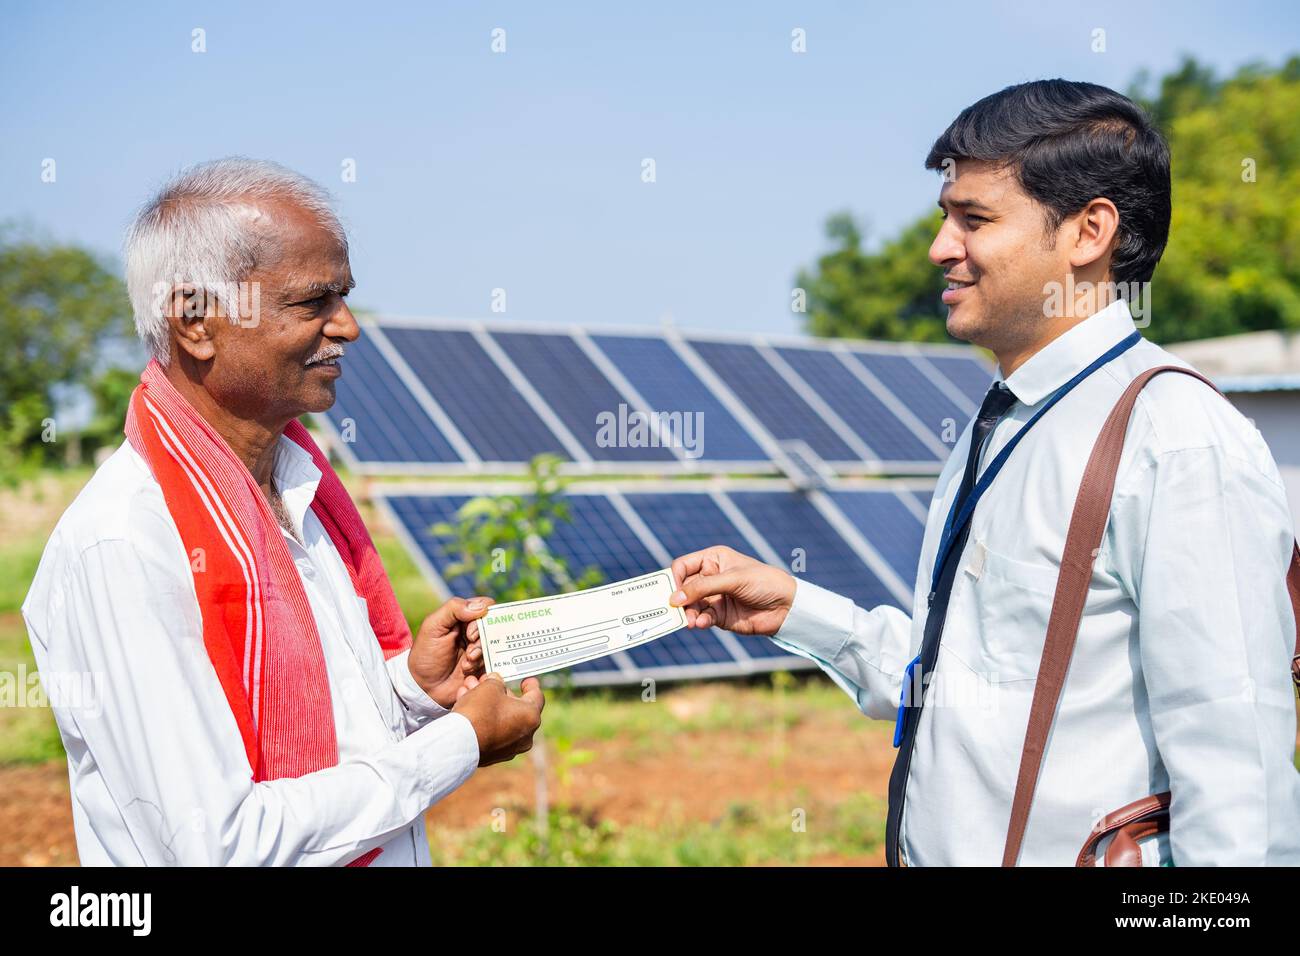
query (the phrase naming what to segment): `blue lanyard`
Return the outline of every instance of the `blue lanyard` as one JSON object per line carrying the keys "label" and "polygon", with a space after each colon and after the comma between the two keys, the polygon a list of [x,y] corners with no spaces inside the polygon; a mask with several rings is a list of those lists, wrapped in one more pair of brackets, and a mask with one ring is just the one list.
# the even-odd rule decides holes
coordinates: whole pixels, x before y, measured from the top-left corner
{"label": "blue lanyard", "polygon": [[936,590],[943,566],[955,539],[971,516],[979,500],[991,484],[1016,446],[1049,409],[1092,373],[1141,341],[1141,332],[1134,331],[1131,335],[1118,343],[1061,386],[1047,401],[1044,405],[1008,442],[986,469],[967,497],[959,514],[955,513],[956,499],[948,514],[932,574],[931,594]]}
{"label": "blue lanyard", "polygon": [[[956,512],[956,498],[948,514],[938,549],[929,592],[932,598],[935,593],[946,558],[962,528],[969,521],[978,501],[991,484],[1016,446],[1029,430],[1056,403],[1096,370],[1141,341],[1141,333],[1135,330],[1131,335],[1115,345],[1057,389],[1038,412],[1015,434],[988,466],[963,503],[960,513]],[[914,671],[921,659],[919,653],[906,668],[896,721],[894,747],[900,747],[905,709],[903,701],[907,696],[908,687],[914,679]]]}

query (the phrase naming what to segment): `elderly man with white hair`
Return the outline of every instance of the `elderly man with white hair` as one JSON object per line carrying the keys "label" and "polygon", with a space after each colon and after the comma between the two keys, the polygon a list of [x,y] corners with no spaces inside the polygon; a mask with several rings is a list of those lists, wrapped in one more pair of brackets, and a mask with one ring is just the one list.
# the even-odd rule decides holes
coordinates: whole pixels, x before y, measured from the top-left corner
{"label": "elderly man with white hair", "polygon": [[67,674],[88,677],[95,692],[82,700],[54,700],[55,715],[68,756],[78,853],[85,865],[429,865],[423,813],[481,767],[529,750],[544,702],[535,678],[513,696],[496,674],[484,677],[477,623],[491,599],[450,599],[411,636],[365,525],[332,468],[297,418],[331,407],[349,344],[361,333],[345,299],[353,285],[345,234],[320,187],[275,163],[229,159],[195,166],[176,177],[142,208],[126,238],[127,281],[139,333],[153,355],[131,400],[124,444],[103,464],[60,520],[48,544],[23,609],[38,666],[48,687]]}

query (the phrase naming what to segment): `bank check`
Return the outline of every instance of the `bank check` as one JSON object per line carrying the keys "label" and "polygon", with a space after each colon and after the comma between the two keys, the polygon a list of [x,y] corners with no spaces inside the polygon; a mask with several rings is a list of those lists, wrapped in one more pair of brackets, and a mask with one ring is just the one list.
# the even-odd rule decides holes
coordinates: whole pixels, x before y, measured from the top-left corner
{"label": "bank check", "polygon": [[669,568],[640,576],[580,591],[493,605],[486,616],[478,620],[486,673],[499,672],[506,681],[518,680],[605,656],[653,641],[686,626],[684,610],[668,605],[677,585]]}

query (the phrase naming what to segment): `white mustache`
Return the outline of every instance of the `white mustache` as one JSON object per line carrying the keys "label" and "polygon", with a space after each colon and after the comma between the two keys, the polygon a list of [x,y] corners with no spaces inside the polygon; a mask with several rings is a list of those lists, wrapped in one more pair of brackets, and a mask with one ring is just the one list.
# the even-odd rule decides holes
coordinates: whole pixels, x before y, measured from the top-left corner
{"label": "white mustache", "polygon": [[344,353],[343,347],[335,343],[331,343],[325,347],[309,359],[304,365],[307,366],[326,360],[343,357]]}

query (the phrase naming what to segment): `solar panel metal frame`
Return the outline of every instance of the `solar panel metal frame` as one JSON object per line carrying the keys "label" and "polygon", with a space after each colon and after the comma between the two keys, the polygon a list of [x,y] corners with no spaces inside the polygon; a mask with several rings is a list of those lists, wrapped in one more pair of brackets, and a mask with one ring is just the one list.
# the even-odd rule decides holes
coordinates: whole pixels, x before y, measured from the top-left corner
{"label": "solar panel metal frame", "polygon": [[[916,441],[930,450],[941,465],[951,450],[927,430],[924,424],[900,398],[872,376],[859,364],[851,359],[852,351],[846,347],[836,347],[836,343],[827,348],[809,349],[804,347],[799,350],[829,355],[838,362],[839,366],[895,418],[905,431]],[[930,461],[918,461],[911,464],[928,471],[934,464]],[[907,470],[907,461],[903,459],[886,459],[892,463],[902,462],[898,470]],[[773,346],[774,350],[797,351],[789,346]],[[817,387],[809,382],[810,387]]]}
{"label": "solar panel metal frame", "polygon": [[[846,349],[902,355],[908,358],[958,406],[974,409],[965,393],[924,358],[927,353],[968,359],[988,368],[972,347],[943,343],[925,344],[732,333],[690,332],[669,328],[629,327],[606,328],[500,320],[376,316],[363,319],[363,335],[373,335],[376,346],[399,380],[464,460],[458,462],[380,463],[359,459],[324,412],[313,416],[351,470],[359,474],[422,477],[483,474],[509,475],[526,473],[527,462],[482,461],[455,425],[419,383],[419,377],[383,334],[384,327],[468,331],[476,335],[502,373],[507,376],[574,458],[560,465],[562,474],[586,477],[635,473],[661,476],[688,475],[784,473],[788,464],[777,440],[691,348],[692,340],[755,346],[777,373],[802,395],[814,397],[809,404],[837,430],[850,430],[793,369],[780,367],[770,359],[776,348],[797,348],[839,352]],[[490,336],[495,331],[567,336],[583,350],[630,410],[649,411],[622,374],[609,375],[618,368],[591,336],[651,337],[664,340],[739,424],[749,438],[771,457],[769,461],[689,459],[673,448],[675,459],[662,461],[593,461],[582,449],[580,443],[512,364]],[[916,474],[937,475],[946,456],[937,452],[938,461],[848,460],[827,462],[842,475]],[[916,423],[897,411],[907,407],[903,396],[892,396],[887,400],[864,380],[863,387],[881,399],[907,429],[917,433]],[[863,444],[856,436],[850,446]],[[932,436],[920,439],[931,445]]]}
{"label": "solar panel metal frame", "polygon": [[[793,483],[782,479],[717,479],[702,483],[647,479],[643,481],[575,481],[566,487],[567,495],[594,495],[609,498],[618,514],[657,561],[669,556],[663,545],[622,496],[640,493],[663,495],[710,495],[760,559],[780,565],[785,563],[763,536],[727,497],[728,492],[800,493]],[[832,528],[904,608],[910,608],[913,591],[825,492],[852,491],[893,492],[924,527],[924,510],[912,492],[933,492],[934,481],[924,478],[873,479],[836,478],[823,490],[804,492]],[[519,493],[521,483],[499,480],[478,482],[408,482],[374,489],[373,499],[424,576],[442,599],[452,596],[452,590],[391,505],[390,499],[401,497],[435,497]],[[779,670],[810,670],[818,665],[802,657],[751,657],[747,655],[732,662],[655,667],[635,667],[622,660],[618,671],[574,673],[569,676],[574,686],[602,686],[639,683],[647,678],[668,681],[742,676]],[[715,634],[735,657],[729,643],[737,639],[716,629]],[[637,521],[628,521],[623,509],[631,510]]]}
{"label": "solar panel metal frame", "polygon": [[[678,339],[688,350],[691,342],[703,342],[754,346],[763,356],[782,347],[825,351],[838,354],[846,350],[900,356],[913,362],[924,376],[960,407],[969,407],[972,416],[976,408],[958,385],[947,378],[936,366],[916,361],[927,353],[967,359],[988,370],[988,365],[974,347],[945,343],[897,343],[841,338],[828,339],[778,335],[710,332],[680,332],[671,329],[665,334]],[[894,406],[906,407],[902,397],[874,387],[858,375],[856,363],[845,363],[867,390],[891,408],[900,422],[936,451],[938,461],[850,460],[827,459],[827,463],[839,474],[850,476],[894,475],[899,474],[937,475],[951,449],[938,450],[932,437],[914,415],[899,416]],[[816,391],[792,369],[779,368],[768,358],[769,363],[782,378],[793,385],[792,378],[803,383],[797,390],[801,395]],[[852,431],[834,411],[827,408],[821,416],[837,425],[836,429],[850,446],[856,443],[842,433]],[[718,393],[725,391],[740,401],[720,378],[712,374],[706,381]],[[815,412],[825,402],[818,397],[810,405]],[[767,431],[761,423],[755,421],[754,427]]]}
{"label": "solar panel metal frame", "polygon": [[[519,321],[375,316],[362,320],[362,335],[375,334],[386,343],[383,327],[467,331],[477,336],[501,372],[512,382],[572,456],[559,467],[562,474],[577,476],[637,474],[661,475],[780,472],[773,460],[736,460],[691,459],[675,452],[673,460],[592,461],[578,440],[490,337],[494,331],[566,336],[574,341],[587,355],[631,411],[650,411],[623,376],[611,377],[606,369],[614,364],[589,336],[593,335],[619,334],[663,339],[662,329],[598,329],[575,325],[545,324]],[[332,438],[349,467],[361,474],[404,476],[429,476],[475,474],[526,474],[527,462],[484,462],[475,456],[462,462],[413,464],[372,463],[360,460],[342,442],[331,420],[323,413],[313,417]],[[403,382],[419,376],[390,344],[383,355]],[[750,439],[778,460],[781,454],[766,431],[757,434],[738,419]],[[424,389],[409,388],[428,414]]]}
{"label": "solar panel metal frame", "polygon": [[[444,408],[443,403],[419,375],[409,356],[415,351],[409,341],[404,344],[401,336],[409,333],[418,334],[467,336],[473,347],[477,347],[482,354],[478,358],[485,361],[507,386],[514,388],[505,371],[490,350],[497,348],[496,342],[482,340],[487,336],[477,331],[455,329],[373,325],[369,331],[391,346],[389,352],[409,370],[414,381],[409,387],[420,405],[435,406],[446,414],[450,427],[463,431],[467,453],[461,457],[478,472],[497,473],[505,466],[515,466],[532,456],[497,457],[489,450],[480,453],[470,435],[481,428],[481,424],[465,420],[463,429],[458,422],[457,410],[449,406]],[[558,435],[548,421],[534,411],[534,403],[515,387],[515,397],[525,408],[519,408],[514,401],[506,414],[513,415],[527,411],[536,417],[536,422],[528,422],[529,427],[539,426],[539,437],[545,439],[538,444],[547,445],[552,438],[560,446],[565,445],[565,437]],[[470,401],[478,400],[479,395],[463,396]],[[424,343],[438,349],[439,345],[435,343]],[[562,451],[561,447],[547,451]]]}
{"label": "solar panel metal frame", "polygon": [[[952,441],[954,445],[966,422],[973,418],[978,408],[959,387],[945,376],[937,367],[926,360],[926,353],[914,343],[883,343],[860,340],[834,340],[831,348],[840,353],[848,366],[880,397],[889,396],[898,404],[903,404],[902,398],[870,370],[854,359],[855,355],[880,356],[907,359],[922,379],[932,385],[940,396],[952,404],[960,417],[955,422]],[[910,425],[915,421],[914,431],[918,426],[922,433],[928,434],[924,421],[912,408],[904,405],[906,416],[898,416]],[[991,381],[993,373],[985,362],[970,349],[965,354],[954,356],[968,358],[988,370]],[[953,446],[938,439],[938,445],[945,449],[939,459],[945,461]]]}
{"label": "solar panel metal frame", "polygon": [[[956,400],[961,407],[968,408],[972,418],[978,409],[979,403],[971,398],[959,384],[943,372],[940,368],[929,361],[930,353],[916,347],[916,343],[907,343],[914,351],[913,360],[928,376],[948,394]],[[968,359],[984,370],[990,383],[994,380],[996,373],[980,355],[971,350],[966,355],[951,355],[947,357]],[[934,353],[941,355],[945,353]]]}
{"label": "solar panel metal frame", "polygon": [[756,422],[747,421],[747,409],[739,416],[710,385],[706,378],[709,369],[697,367],[698,358],[691,353],[684,353],[682,349],[664,329],[656,331],[620,329],[591,329],[581,331],[581,338],[589,342],[617,372],[617,379],[611,378],[626,394],[635,395],[643,407],[647,404],[636,389],[617,366],[615,359],[596,340],[602,338],[647,339],[662,343],[700,383],[703,388],[718,401],[748,439],[767,455],[767,459],[707,459],[710,472],[753,472],[756,468],[771,467],[773,461],[779,461],[780,451],[771,435]]}
{"label": "solar panel metal frame", "polygon": [[[451,462],[439,463],[423,461],[404,462],[380,461],[359,458],[351,444],[344,440],[328,411],[310,414],[311,422],[328,436],[330,448],[338,454],[350,471],[358,474],[384,476],[408,476],[419,477],[431,474],[463,474],[470,466],[463,462]],[[392,370],[393,366],[390,356],[391,344],[376,336],[371,343],[379,354],[379,358]],[[428,411],[422,407],[416,395],[411,395],[411,400],[428,416]],[[430,423],[437,429],[438,423],[430,417]]]}

